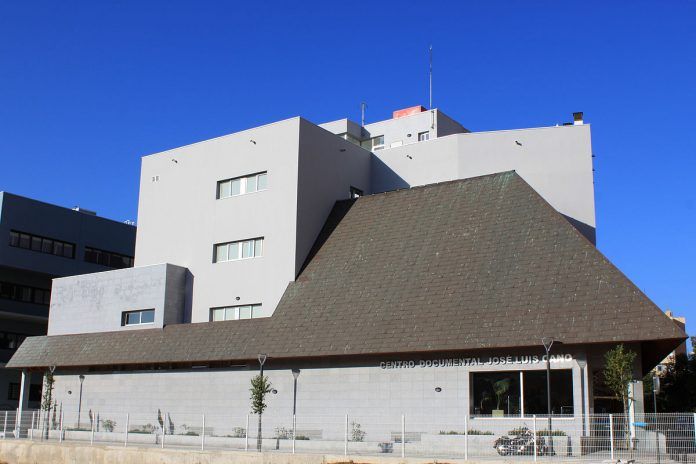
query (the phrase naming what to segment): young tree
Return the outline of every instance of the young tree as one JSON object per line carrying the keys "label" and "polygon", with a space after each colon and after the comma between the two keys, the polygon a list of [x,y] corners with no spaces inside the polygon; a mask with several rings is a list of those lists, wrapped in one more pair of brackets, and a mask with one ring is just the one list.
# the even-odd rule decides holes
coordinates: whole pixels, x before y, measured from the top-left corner
{"label": "young tree", "polygon": [[52,394],[54,387],[54,383],[53,368],[46,371],[44,378],[44,391],[42,401],[41,408],[44,412],[44,435],[45,439],[48,439],[49,431],[49,423],[50,414],[52,406]]}
{"label": "young tree", "polygon": [[605,362],[604,377],[606,386],[622,401],[624,413],[628,413],[628,386],[633,378],[633,366],[636,355],[633,351],[627,350],[621,343],[613,349],[607,352],[605,356]]}
{"label": "young tree", "polygon": [[265,402],[265,398],[266,394],[270,393],[272,388],[268,379],[269,378],[260,374],[251,379],[251,386],[250,390],[251,394],[251,412],[258,415],[257,449],[260,453],[262,445],[262,415],[267,406]]}

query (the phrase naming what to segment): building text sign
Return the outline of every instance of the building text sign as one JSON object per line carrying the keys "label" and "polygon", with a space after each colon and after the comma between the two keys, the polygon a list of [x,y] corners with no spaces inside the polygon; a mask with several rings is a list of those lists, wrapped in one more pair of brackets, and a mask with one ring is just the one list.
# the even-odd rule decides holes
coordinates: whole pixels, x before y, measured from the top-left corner
{"label": "building text sign", "polygon": [[[384,361],[379,364],[381,369],[419,368],[434,367],[456,367],[479,366],[511,365],[520,364],[532,364],[547,361],[547,356],[528,355],[522,356],[490,356],[486,358],[480,357],[458,358],[451,358],[428,360],[406,360]],[[551,355],[549,361],[552,363],[570,361],[574,360],[571,354],[559,354],[557,355]]]}

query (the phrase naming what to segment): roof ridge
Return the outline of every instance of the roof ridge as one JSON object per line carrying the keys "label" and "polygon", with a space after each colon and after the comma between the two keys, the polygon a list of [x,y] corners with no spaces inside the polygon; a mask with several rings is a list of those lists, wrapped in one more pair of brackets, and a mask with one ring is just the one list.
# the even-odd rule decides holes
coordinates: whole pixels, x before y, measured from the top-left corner
{"label": "roof ridge", "polygon": [[[508,175],[516,175],[520,177],[515,170],[509,170],[507,171],[503,171],[464,178],[455,179],[410,187],[399,188],[382,192],[367,194],[357,198],[358,201],[382,195],[387,195],[399,193],[403,193],[407,191],[419,190],[438,187],[451,184],[462,183],[466,183],[479,180],[490,177],[502,177]],[[342,203],[348,200],[338,200]],[[349,201],[353,199],[348,199]]]}

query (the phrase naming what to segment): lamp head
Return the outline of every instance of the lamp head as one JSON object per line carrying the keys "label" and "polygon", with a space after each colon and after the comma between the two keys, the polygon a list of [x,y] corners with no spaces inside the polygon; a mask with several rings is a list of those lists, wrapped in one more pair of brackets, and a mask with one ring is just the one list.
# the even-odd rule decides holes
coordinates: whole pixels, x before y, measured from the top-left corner
{"label": "lamp head", "polygon": [[299,377],[300,373],[300,369],[292,369],[292,374],[295,380]]}
{"label": "lamp head", "polygon": [[267,359],[267,354],[258,354],[258,360],[261,366],[263,366]]}
{"label": "lamp head", "polygon": [[542,343],[546,351],[550,351],[551,348],[554,343],[554,339],[551,337],[545,337],[543,338],[542,339]]}

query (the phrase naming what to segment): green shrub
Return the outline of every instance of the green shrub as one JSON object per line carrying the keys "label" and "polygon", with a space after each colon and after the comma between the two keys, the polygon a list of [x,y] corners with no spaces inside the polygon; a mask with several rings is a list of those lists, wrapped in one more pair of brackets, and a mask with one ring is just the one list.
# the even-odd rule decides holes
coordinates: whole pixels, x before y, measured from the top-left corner
{"label": "green shrub", "polygon": [[[474,429],[469,429],[467,432],[468,435],[493,435],[493,432],[489,431],[485,431]],[[449,431],[441,431],[440,430],[439,435],[465,435],[465,433],[460,431],[457,431],[451,430]]]}

